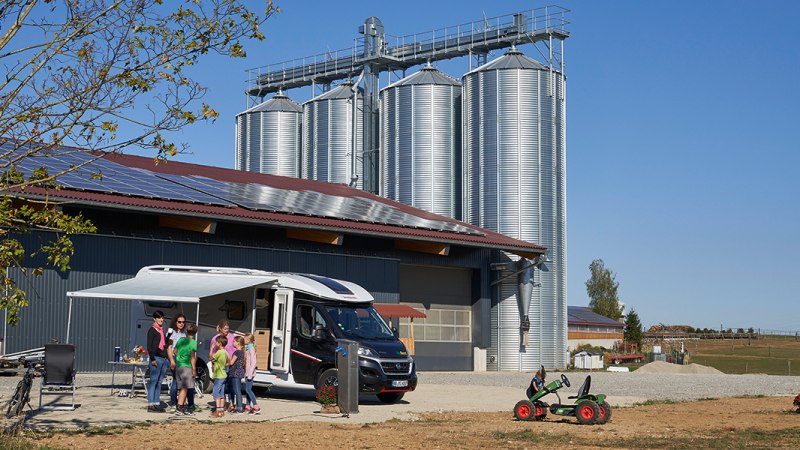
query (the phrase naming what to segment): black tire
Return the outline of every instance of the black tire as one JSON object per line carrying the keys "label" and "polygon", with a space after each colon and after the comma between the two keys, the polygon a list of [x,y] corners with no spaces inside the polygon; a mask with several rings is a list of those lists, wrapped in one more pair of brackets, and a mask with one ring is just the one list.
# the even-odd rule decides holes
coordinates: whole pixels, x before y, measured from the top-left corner
{"label": "black tire", "polygon": [[576,406],[575,413],[578,422],[583,425],[591,425],[595,424],[599,417],[600,412],[598,404],[596,402],[589,400],[584,400]]}
{"label": "black tire", "polygon": [[383,392],[385,393],[380,393],[375,396],[383,403],[392,404],[397,402],[401,400],[404,396],[404,392]]}
{"label": "black tire", "polygon": [[317,379],[316,388],[317,390],[323,386],[331,386],[338,387],[338,370],[335,368],[329,368],[321,373]]}
{"label": "black tire", "polygon": [[533,403],[528,400],[521,400],[515,405],[514,410],[514,416],[519,420],[526,421],[533,420],[535,408]]}
{"label": "black tire", "polygon": [[213,384],[211,381],[210,375],[208,372],[207,364],[201,360],[197,360],[196,369],[197,375],[195,379],[199,386],[196,387],[196,390],[206,394],[212,393],[213,389]]}
{"label": "black tire", "polygon": [[599,424],[604,424],[611,420],[612,414],[612,406],[608,402],[604,401],[603,403],[598,405],[599,409],[599,414],[598,419],[596,423]]}
{"label": "black tire", "polygon": [[21,413],[25,403],[27,403],[26,394],[27,390],[29,394],[30,387],[24,379],[19,382],[13,395],[9,401],[6,413],[6,418],[11,418],[16,416]]}
{"label": "black tire", "polygon": [[547,412],[548,404],[538,401],[534,403],[534,412],[533,419],[536,421],[543,421],[547,416]]}

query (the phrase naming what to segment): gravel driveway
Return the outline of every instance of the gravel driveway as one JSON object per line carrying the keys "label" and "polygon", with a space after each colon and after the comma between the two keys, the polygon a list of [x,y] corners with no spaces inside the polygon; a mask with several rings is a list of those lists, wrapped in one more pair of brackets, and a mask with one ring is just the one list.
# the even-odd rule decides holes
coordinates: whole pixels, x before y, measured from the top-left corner
{"label": "gravel driveway", "polygon": [[[361,397],[358,413],[345,418],[340,415],[319,414],[319,406],[314,400],[313,390],[289,391],[276,389],[269,392],[262,392],[259,402],[264,412],[259,416],[234,415],[225,417],[227,421],[252,421],[257,422],[295,420],[346,423],[375,423],[393,419],[414,420],[420,412],[451,411],[511,411],[515,403],[524,397],[524,391],[532,375],[527,373],[497,372],[466,372],[454,373],[424,372],[419,374],[418,388],[397,404],[389,405],[379,403],[372,397]],[[749,395],[796,395],[800,390],[800,377],[757,375],[745,375],[630,373],[593,372],[592,377],[592,392],[607,394],[610,402],[616,406],[623,406],[648,400],[684,400]],[[137,423],[179,420],[203,420],[208,418],[208,409],[191,417],[179,417],[169,414],[154,414],[145,412],[146,401],[141,395],[135,398],[124,398],[110,395],[110,374],[79,374],[77,400],[79,407],[74,411],[28,411],[26,426],[34,429],[75,428],[128,425]],[[575,395],[587,373],[567,373],[572,386],[561,392],[563,401],[567,402],[566,395]],[[12,393],[19,377],[0,377],[0,401],[4,402]],[[38,382],[32,393],[32,407],[38,407]],[[210,394],[197,403],[202,404],[211,400]],[[549,380],[555,379],[559,374],[554,372],[548,375]]]}

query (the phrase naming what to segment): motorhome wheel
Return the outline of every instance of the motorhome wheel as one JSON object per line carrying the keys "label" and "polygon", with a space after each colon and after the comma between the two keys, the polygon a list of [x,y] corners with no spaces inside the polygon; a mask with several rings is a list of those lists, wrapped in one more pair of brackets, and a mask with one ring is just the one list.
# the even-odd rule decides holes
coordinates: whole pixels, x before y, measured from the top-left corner
{"label": "motorhome wheel", "polygon": [[318,389],[323,386],[338,386],[338,370],[335,368],[329,368],[321,373],[317,381],[316,388]]}
{"label": "motorhome wheel", "polygon": [[213,388],[207,368],[206,364],[202,361],[198,359],[196,366],[196,379],[195,379],[198,384],[197,389],[201,392],[207,394],[212,392]]}

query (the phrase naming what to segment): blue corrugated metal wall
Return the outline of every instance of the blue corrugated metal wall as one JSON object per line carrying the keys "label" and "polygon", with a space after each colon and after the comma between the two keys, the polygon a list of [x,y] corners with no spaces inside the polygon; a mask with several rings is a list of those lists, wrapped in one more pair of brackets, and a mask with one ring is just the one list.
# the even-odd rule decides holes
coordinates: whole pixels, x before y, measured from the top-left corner
{"label": "blue corrugated metal wall", "polygon": [[[142,237],[98,234],[74,237],[76,253],[72,260],[71,269],[67,274],[48,269],[41,278],[21,279],[20,283],[29,294],[30,306],[24,310],[19,324],[6,330],[6,352],[12,352],[42,346],[52,338],[64,340],[68,304],[65,293],[110,283],[132,277],[142,266],[158,264],[175,264],[240,267],[276,271],[313,273],[356,282],[372,292],[378,302],[398,303],[400,262],[426,265],[476,268],[481,271],[481,280],[486,280],[488,263],[497,252],[487,249],[454,249],[448,257],[419,253],[357,248],[345,248],[285,240],[268,242],[275,249],[255,246],[252,241],[234,242],[221,236],[202,236],[207,242],[196,242],[197,235],[172,229],[167,237],[160,230],[154,230],[153,237]],[[106,362],[113,357],[113,346],[129,340],[130,305],[126,302],[81,299],[74,302],[71,340],[78,345],[77,368],[81,371],[108,371]],[[482,303],[488,292],[488,286],[480,282],[473,290],[476,302]],[[40,242],[41,235],[28,235],[21,239],[28,249]],[[480,337],[477,345],[481,345],[486,338]],[[485,325],[478,325],[478,329],[486,330]]]}

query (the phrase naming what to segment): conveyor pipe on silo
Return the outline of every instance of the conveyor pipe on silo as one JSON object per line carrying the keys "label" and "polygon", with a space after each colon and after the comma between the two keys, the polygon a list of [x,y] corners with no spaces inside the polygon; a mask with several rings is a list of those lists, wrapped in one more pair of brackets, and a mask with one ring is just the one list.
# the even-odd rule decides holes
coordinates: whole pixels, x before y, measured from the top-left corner
{"label": "conveyor pipe on silo", "polygon": [[530,321],[528,315],[532,295],[532,291],[534,284],[534,263],[524,258],[517,261],[518,273],[518,293],[517,297],[520,314],[520,320],[521,346],[527,347],[528,343],[528,333],[530,329]]}

